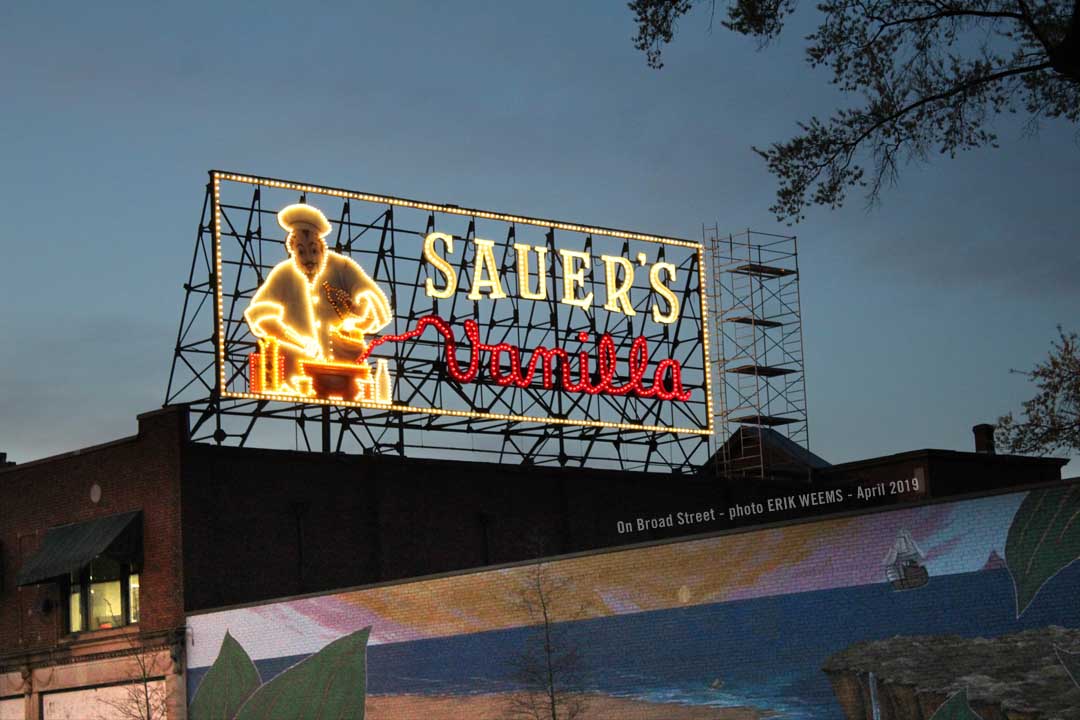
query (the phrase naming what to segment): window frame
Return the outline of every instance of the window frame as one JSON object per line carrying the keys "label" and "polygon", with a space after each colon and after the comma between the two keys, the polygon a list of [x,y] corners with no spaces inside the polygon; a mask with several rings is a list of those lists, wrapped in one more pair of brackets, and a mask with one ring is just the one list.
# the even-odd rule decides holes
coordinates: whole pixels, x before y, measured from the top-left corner
{"label": "window frame", "polygon": [[[82,567],[78,573],[78,583],[71,582],[71,574],[66,578],[63,589],[65,613],[65,627],[67,634],[77,634],[137,625],[139,620],[132,620],[131,603],[131,579],[133,575],[140,575],[139,588],[141,593],[142,576],[140,564],[136,562],[121,562],[121,576],[117,579],[120,583],[121,609],[120,615],[122,622],[112,628],[90,628],[90,589],[92,584],[90,577],[90,564]],[[78,585],[79,597],[78,607],[81,621],[79,630],[72,630],[71,603],[72,588]]]}

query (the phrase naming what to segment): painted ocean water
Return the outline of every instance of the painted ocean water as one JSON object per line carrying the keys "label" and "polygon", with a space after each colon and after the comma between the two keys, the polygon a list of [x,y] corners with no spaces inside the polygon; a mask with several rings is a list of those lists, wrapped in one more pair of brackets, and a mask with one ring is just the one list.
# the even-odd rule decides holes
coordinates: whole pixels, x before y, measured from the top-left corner
{"label": "painted ocean water", "polygon": [[[862,640],[877,640],[899,635],[995,636],[1050,625],[1080,628],[1080,563],[1075,563],[1047,584],[1021,619],[1016,618],[1012,583],[1007,571],[999,570],[935,577],[923,588],[899,593],[882,584],[630,614],[560,624],[561,642],[578,649],[583,671],[581,689],[650,701],[719,706],[751,706],[771,710],[790,718],[810,720],[843,718],[821,666],[830,655]],[[513,662],[536,631],[528,627],[369,647],[368,655],[368,691],[380,694],[476,694],[515,689]],[[305,656],[256,661],[263,680],[269,679]],[[196,688],[206,668],[189,672],[189,693]]]}

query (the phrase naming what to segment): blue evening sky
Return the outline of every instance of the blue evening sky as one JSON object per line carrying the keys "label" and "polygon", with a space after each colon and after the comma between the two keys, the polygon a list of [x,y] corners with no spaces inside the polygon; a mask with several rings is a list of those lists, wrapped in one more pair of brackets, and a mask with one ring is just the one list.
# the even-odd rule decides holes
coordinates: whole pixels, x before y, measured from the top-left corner
{"label": "blue evening sky", "polygon": [[[633,19],[624,2],[403,2],[371,4],[356,2],[258,3],[8,3],[0,4],[0,212],[3,222],[0,450],[19,462],[132,434],[135,414],[161,406],[208,168],[220,168],[367,191],[700,239],[703,222],[727,230],[789,231],[770,214],[776,183],[750,148],[791,137],[800,118],[828,114],[837,101],[826,72],[808,69],[801,54],[814,12],[808,3],[798,23],[767,51],[718,27],[709,33],[707,10],[684,19],[663,71],[652,71],[632,45]],[[857,195],[840,211],[814,209],[794,231],[799,237],[812,450],[835,462],[925,447],[971,450],[971,426],[1017,408],[1034,390],[1009,368],[1026,369],[1045,356],[1058,324],[1080,330],[1079,150],[1075,128],[1049,121],[1033,136],[1013,117],[997,120],[1003,147],[907,168],[880,208],[868,212]]]}

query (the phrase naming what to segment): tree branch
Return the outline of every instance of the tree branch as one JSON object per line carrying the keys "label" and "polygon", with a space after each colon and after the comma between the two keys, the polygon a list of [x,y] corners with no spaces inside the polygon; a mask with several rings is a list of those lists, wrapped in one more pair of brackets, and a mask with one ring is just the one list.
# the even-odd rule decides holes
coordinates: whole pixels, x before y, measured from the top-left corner
{"label": "tree branch", "polygon": [[849,167],[856,148],[875,132],[888,125],[895,122],[907,114],[928,104],[945,100],[983,85],[1001,80],[1009,77],[1050,68],[1052,63],[1046,62],[1005,70],[968,81],[954,86],[945,91],[922,98],[887,116],[876,121],[861,132],[852,140],[844,141],[841,146],[825,160],[817,164],[816,169],[804,185],[808,187],[818,180],[822,172],[840,159],[841,155],[847,155],[843,165],[844,170]]}
{"label": "tree branch", "polygon": [[944,10],[923,16],[915,16],[891,20],[875,15],[866,15],[867,19],[877,22],[883,27],[891,27],[906,24],[919,24],[940,19],[952,18],[973,17],[987,19],[1010,19],[1023,21],[1023,16],[1019,13],[988,11],[960,10]]}
{"label": "tree branch", "polygon": [[1020,8],[1020,17],[1023,23],[1038,41],[1046,53],[1049,58],[1054,49],[1048,39],[1035,22],[1033,16],[1027,3],[1023,0],[1017,0],[1017,3]]}
{"label": "tree branch", "polygon": [[[823,18],[816,31],[808,36],[807,59],[811,67],[831,66],[833,83],[842,93],[858,93],[866,98],[864,105],[836,111],[831,118],[800,123],[801,135],[764,149],[754,148],[778,179],[777,204],[772,207],[778,218],[799,221],[807,204],[840,206],[849,187],[868,186],[873,201],[886,181],[895,179],[902,154],[923,159],[935,145],[954,157],[958,150],[996,144],[997,137],[987,125],[990,115],[1023,109],[1030,118],[1047,117],[1080,122],[1080,0],[922,0],[900,3],[883,0],[821,0],[816,9]],[[650,67],[659,67],[660,49],[673,38],[676,21],[703,0],[630,0],[638,22],[637,47],[647,52]],[[743,35],[768,39],[778,36],[796,5],[796,0],[729,0],[724,27]],[[877,176],[864,179],[860,150],[869,139]]]}
{"label": "tree branch", "polygon": [[899,119],[908,113],[925,105],[947,99],[980,86],[1001,80],[1009,77],[1047,69],[1052,67],[1051,62],[1047,61],[1038,64],[1009,69],[973,79],[955,86],[947,90],[921,99],[912,103],[889,116],[878,121],[864,131],[853,143],[858,144],[875,131]]}

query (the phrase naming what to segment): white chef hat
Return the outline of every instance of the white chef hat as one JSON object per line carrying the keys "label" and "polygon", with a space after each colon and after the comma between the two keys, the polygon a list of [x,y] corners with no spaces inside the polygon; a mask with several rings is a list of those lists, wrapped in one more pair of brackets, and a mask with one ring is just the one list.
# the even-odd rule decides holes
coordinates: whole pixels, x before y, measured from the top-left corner
{"label": "white chef hat", "polygon": [[331,225],[324,214],[318,209],[308,204],[298,203],[283,208],[277,215],[279,225],[287,231],[302,229],[308,229],[317,233],[320,238],[325,236],[331,231]]}

